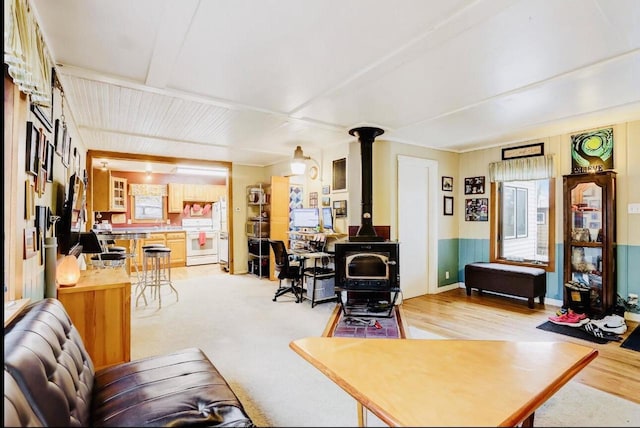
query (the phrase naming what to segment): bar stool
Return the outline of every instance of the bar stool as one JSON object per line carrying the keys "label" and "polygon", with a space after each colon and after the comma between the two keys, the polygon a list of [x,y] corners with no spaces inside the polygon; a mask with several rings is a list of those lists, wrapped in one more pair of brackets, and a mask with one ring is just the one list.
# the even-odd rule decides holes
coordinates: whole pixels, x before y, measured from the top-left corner
{"label": "bar stool", "polygon": [[160,309],[162,304],[161,294],[161,287],[167,284],[176,295],[176,301],[179,300],[178,292],[173,286],[171,279],[171,270],[170,261],[171,249],[161,246],[143,246],[143,266],[144,270],[143,279],[143,286],[139,294],[136,299],[136,306],[141,295],[147,305],[146,295],[144,294],[147,287],[152,287],[152,296],[157,295]]}

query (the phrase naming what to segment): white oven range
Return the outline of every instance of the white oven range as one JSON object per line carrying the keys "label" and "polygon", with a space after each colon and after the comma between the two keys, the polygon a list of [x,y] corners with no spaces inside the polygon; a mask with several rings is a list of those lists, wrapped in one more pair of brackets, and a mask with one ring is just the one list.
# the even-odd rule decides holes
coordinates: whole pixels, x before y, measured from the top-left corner
{"label": "white oven range", "polygon": [[182,220],[182,227],[186,232],[186,265],[189,266],[207,264],[218,263],[218,237],[219,232],[213,228],[213,222],[211,218],[190,218]]}

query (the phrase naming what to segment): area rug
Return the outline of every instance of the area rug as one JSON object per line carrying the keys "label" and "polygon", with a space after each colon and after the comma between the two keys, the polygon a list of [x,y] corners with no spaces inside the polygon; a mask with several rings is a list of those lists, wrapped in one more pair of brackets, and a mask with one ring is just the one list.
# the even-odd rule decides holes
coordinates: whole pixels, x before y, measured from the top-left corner
{"label": "area rug", "polygon": [[537,328],[546,331],[552,332],[581,339],[592,342],[600,344],[604,344],[610,341],[605,339],[596,337],[592,335],[580,328],[562,325],[555,324],[549,321],[535,327]]}
{"label": "area rug", "polygon": [[625,340],[621,345],[622,348],[624,348],[636,351],[640,351],[640,326],[637,326]]}

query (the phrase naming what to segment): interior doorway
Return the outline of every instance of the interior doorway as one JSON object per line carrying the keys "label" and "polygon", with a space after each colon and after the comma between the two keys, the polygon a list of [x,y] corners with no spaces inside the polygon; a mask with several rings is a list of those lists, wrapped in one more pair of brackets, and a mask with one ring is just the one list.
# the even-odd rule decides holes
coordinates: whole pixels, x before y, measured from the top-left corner
{"label": "interior doorway", "polygon": [[402,294],[404,299],[432,293],[437,289],[437,206],[437,197],[438,193],[437,182],[437,161],[400,155],[397,159],[398,183],[398,237],[400,244],[400,273]]}

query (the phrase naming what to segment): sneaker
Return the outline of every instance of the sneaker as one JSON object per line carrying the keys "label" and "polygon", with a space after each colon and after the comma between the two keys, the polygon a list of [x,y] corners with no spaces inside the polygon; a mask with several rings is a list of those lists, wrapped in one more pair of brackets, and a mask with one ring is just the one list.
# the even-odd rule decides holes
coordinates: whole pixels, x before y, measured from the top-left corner
{"label": "sneaker", "polygon": [[592,322],[589,322],[582,327],[585,331],[592,335],[596,337],[601,338],[612,341],[621,341],[623,338],[614,333],[603,330]]}
{"label": "sneaker", "polygon": [[550,316],[549,319],[552,323],[574,327],[579,327],[591,321],[586,316],[586,314],[578,314],[572,311],[570,311],[565,314],[558,316]]}
{"label": "sneaker", "polygon": [[617,315],[608,315],[603,318],[598,320],[593,320],[590,322],[599,327],[603,331],[615,334],[624,334],[627,330],[627,326],[624,317]]}

